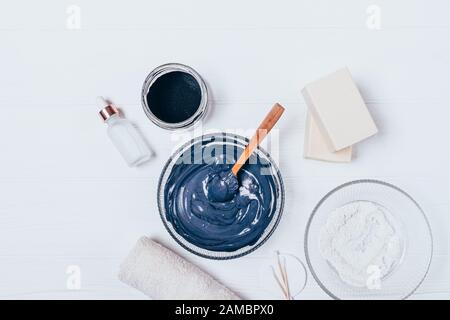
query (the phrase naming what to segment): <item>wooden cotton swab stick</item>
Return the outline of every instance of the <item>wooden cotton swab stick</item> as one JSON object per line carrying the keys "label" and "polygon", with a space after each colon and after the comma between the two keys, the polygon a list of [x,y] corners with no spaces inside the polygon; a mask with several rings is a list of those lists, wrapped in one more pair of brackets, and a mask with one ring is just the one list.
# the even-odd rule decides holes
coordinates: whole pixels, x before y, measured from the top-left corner
{"label": "wooden cotton swab stick", "polygon": [[288,299],[291,300],[292,300],[292,297],[290,293],[290,288],[288,278],[286,263],[286,259],[287,258],[283,257],[283,262],[282,267],[283,265],[283,270],[282,270],[284,275],[286,290],[288,295]]}
{"label": "wooden cotton swab stick", "polygon": [[292,300],[292,295],[291,297],[290,291],[288,277],[286,269],[286,261],[285,257],[283,260],[283,264],[281,263],[279,251],[276,251],[278,269],[282,279],[280,280],[275,271],[274,267],[272,265],[273,276],[274,274],[275,279],[282,290],[284,295],[287,300]]}

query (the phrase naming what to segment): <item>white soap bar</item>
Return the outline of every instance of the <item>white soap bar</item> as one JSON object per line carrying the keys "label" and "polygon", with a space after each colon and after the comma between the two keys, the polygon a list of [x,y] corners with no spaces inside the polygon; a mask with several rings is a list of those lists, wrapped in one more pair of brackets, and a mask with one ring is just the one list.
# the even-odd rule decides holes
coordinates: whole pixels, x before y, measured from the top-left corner
{"label": "white soap bar", "polygon": [[331,151],[338,151],[357,143],[377,133],[377,128],[356,86],[348,69],[344,68],[326,77],[307,85],[302,91],[305,101],[325,140]]}
{"label": "white soap bar", "polygon": [[325,140],[322,135],[317,125],[309,112],[308,111],[306,122],[305,134],[304,151],[304,158],[311,159],[334,162],[350,162],[352,158],[352,148],[351,146],[335,152],[330,151]]}

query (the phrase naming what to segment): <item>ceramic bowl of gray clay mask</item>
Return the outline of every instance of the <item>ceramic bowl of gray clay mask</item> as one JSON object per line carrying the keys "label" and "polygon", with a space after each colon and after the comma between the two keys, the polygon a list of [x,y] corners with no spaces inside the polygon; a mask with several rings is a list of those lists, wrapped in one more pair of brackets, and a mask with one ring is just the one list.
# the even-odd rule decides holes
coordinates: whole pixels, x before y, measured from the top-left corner
{"label": "ceramic bowl of gray clay mask", "polygon": [[161,218],[170,235],[185,249],[202,257],[213,259],[230,259],[240,257],[253,251],[262,245],[273,233],[280,220],[284,205],[284,188],[280,172],[269,154],[260,147],[256,150],[238,174],[239,189],[229,196],[217,196],[223,189],[215,187],[217,180],[228,172],[249,141],[241,136],[224,133],[202,135],[191,140],[179,148],[168,160],[161,174],[158,190],[158,204]]}

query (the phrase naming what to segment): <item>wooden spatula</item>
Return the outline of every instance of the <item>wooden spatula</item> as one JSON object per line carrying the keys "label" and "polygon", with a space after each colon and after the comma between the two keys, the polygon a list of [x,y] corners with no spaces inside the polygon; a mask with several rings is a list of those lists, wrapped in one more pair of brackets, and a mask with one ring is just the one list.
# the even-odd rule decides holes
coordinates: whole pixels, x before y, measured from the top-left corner
{"label": "wooden spatula", "polygon": [[237,176],[238,172],[246,162],[253,152],[267,135],[277,122],[280,118],[284,111],[284,107],[277,103],[276,103],[269,112],[261,123],[253,136],[235,164],[234,165],[231,170],[234,176]]}

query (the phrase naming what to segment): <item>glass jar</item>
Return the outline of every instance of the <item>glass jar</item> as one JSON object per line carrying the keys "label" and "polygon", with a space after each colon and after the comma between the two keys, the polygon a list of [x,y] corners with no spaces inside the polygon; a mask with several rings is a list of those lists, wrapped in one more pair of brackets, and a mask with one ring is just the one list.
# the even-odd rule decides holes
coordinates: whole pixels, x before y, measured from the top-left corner
{"label": "glass jar", "polygon": [[[170,130],[190,128],[203,118],[206,115],[208,107],[208,92],[206,84],[200,75],[195,70],[188,66],[176,63],[168,63],[160,66],[151,71],[145,80],[142,88],[141,97],[142,105],[145,113],[150,120],[161,128]],[[180,122],[168,122],[161,119],[153,113],[149,104],[147,96],[152,85],[162,76],[172,72],[183,72],[193,77],[198,84],[201,96],[199,105],[196,111],[188,118]]]}

